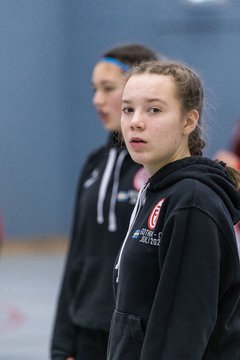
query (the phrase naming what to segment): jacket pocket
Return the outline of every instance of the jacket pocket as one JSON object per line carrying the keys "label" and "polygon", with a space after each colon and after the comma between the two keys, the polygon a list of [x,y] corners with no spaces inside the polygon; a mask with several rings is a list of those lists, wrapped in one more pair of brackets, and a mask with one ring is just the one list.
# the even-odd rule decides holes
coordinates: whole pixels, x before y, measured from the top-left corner
{"label": "jacket pocket", "polygon": [[141,317],[131,314],[124,313],[117,310],[115,310],[113,314],[111,325],[108,347],[108,353],[107,360],[139,360],[140,358],[142,346],[143,345],[144,335],[141,322]]}

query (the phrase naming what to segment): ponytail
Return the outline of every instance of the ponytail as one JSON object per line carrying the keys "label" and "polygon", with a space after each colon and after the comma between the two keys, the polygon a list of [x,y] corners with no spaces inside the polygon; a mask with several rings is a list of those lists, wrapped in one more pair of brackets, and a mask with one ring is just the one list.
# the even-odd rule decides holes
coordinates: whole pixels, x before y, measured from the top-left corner
{"label": "ponytail", "polygon": [[240,191],[240,171],[235,168],[231,167],[227,165],[225,167],[227,174],[231,180],[238,191]]}
{"label": "ponytail", "polygon": [[188,144],[191,156],[202,156],[202,151],[205,146],[205,141],[203,140],[202,131],[202,130],[199,124],[197,124],[197,126],[189,136],[188,140]]}

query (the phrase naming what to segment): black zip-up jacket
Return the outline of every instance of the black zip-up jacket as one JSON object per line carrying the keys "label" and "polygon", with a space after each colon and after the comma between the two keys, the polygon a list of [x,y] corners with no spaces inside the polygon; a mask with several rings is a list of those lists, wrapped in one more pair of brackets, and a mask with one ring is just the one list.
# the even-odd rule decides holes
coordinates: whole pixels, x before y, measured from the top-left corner
{"label": "black zip-up jacket", "polygon": [[81,173],[78,189],[71,242],[58,301],[57,309],[51,344],[51,358],[55,360],[62,360],[69,356],[74,356],[78,327],[109,331],[111,318],[114,306],[114,300],[112,284],[112,270],[114,262],[127,230],[130,218],[139,190],[147,180],[146,172],[143,167],[133,162],[126,150],[119,151],[112,147],[112,139],[110,143],[96,151],[89,157]]}
{"label": "black zip-up jacket", "polygon": [[113,315],[109,340],[108,360],[240,360],[240,279],[239,260],[233,224],[240,220],[240,194],[231,183],[223,166],[207,158],[189,157],[169,164],[153,175],[148,184],[140,194],[130,222],[130,227],[119,255],[116,267],[116,308]]}

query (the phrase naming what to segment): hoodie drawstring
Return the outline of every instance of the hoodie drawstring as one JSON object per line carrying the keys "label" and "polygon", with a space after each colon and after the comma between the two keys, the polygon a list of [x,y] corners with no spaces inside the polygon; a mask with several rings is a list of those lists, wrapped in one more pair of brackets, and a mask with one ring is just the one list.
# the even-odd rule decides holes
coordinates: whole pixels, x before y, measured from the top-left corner
{"label": "hoodie drawstring", "polygon": [[119,281],[120,271],[120,266],[122,254],[127,240],[130,233],[134,224],[141,209],[145,202],[146,198],[146,192],[149,185],[149,183],[147,183],[139,192],[138,196],[137,201],[134,208],[131,216],[128,230],[124,240],[121,248],[119,254],[118,260],[116,265],[115,268],[118,272],[116,280],[117,283]]}
{"label": "hoodie drawstring", "polygon": [[97,222],[101,225],[104,221],[103,210],[103,206],[106,195],[107,188],[111,177],[117,154],[117,150],[113,148],[111,149],[110,149],[106,166],[102,179],[99,190],[97,208]]}
{"label": "hoodie drawstring", "polygon": [[120,172],[122,165],[123,162],[127,154],[127,150],[123,150],[118,157],[114,173],[114,181],[112,191],[111,199],[110,203],[109,218],[109,225],[108,227],[109,231],[113,232],[117,230],[117,225],[115,209],[117,199],[118,187],[119,189]]}

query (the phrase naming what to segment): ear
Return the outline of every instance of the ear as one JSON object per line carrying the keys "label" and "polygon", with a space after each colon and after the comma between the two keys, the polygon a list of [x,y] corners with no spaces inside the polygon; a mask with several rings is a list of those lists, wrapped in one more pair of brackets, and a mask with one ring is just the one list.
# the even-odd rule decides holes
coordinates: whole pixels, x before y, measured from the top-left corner
{"label": "ear", "polygon": [[199,117],[199,112],[196,110],[192,110],[188,113],[187,113],[184,119],[184,126],[183,131],[185,135],[188,135],[193,132],[193,131],[196,127],[198,123]]}

